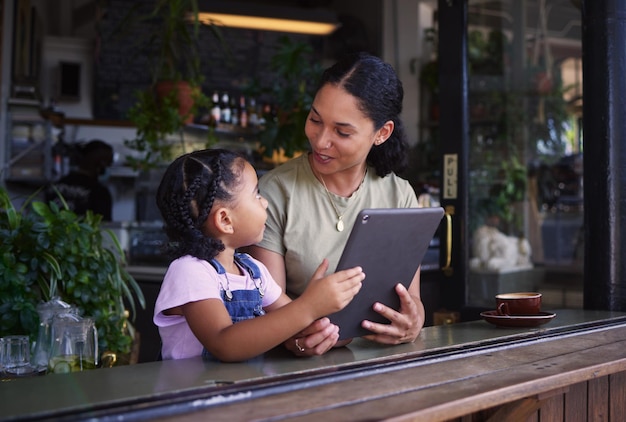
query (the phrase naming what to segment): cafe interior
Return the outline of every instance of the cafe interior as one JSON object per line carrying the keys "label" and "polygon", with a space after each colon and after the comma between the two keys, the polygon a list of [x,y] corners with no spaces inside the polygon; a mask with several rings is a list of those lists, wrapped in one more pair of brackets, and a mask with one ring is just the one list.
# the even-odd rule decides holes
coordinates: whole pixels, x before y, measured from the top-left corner
{"label": "cafe interior", "polygon": [[[196,420],[318,420],[325,417],[335,420],[624,420],[626,303],[619,261],[622,171],[619,167],[623,104],[614,91],[624,87],[617,74],[626,57],[616,44],[626,7],[613,0],[297,0],[177,1],[143,0],[0,0],[0,173],[6,197],[1,233],[8,233],[11,211],[24,216],[47,187],[76,167],[76,146],[97,138],[113,146],[113,159],[105,183],[113,198],[112,219],[96,224],[96,231],[114,234],[103,241],[131,280],[119,301],[124,312],[123,335],[131,340],[120,351],[98,350],[99,332],[93,324],[81,324],[81,331],[94,332],[97,368],[73,368],[64,374],[37,371],[21,376],[4,372],[0,386],[0,420]],[[260,175],[307,150],[302,126],[281,137],[271,130],[293,124],[293,117],[315,92],[314,76],[345,54],[364,50],[392,64],[404,86],[403,119],[410,147],[409,168],[400,176],[409,181],[422,207],[442,207],[445,214],[421,262],[421,296],[425,310],[425,326],[415,342],[386,347],[361,338],[321,356],[300,359],[275,349],[260,358],[230,365],[194,359],[160,361],[160,336],[153,320],[154,304],[169,261],[161,250],[167,239],[154,198],[166,165],[177,155],[197,149],[221,147],[244,153]],[[168,18],[149,13],[160,4],[169,11],[180,5],[184,13],[174,24],[197,37],[174,46],[169,55],[183,58],[174,71],[194,75],[204,99],[191,116],[159,132],[154,123],[167,117],[150,115],[142,94],[156,85],[156,63],[166,49],[153,41],[164,35]],[[541,298],[541,308],[520,316],[502,314],[499,294],[530,291]],[[29,307],[40,318],[39,332],[12,332],[2,324],[1,335],[30,334],[32,363],[45,312],[33,302]],[[1,292],[11,292],[12,261],[2,262]],[[13,309],[17,299],[3,299],[0,309]]]}

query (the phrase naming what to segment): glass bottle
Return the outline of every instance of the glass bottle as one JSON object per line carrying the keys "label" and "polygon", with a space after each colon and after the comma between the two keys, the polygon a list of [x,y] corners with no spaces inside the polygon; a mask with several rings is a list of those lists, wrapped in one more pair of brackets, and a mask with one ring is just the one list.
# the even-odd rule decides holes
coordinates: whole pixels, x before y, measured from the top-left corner
{"label": "glass bottle", "polygon": [[259,115],[257,111],[257,107],[256,100],[254,97],[250,97],[248,103],[248,122],[251,127],[255,127],[259,125]]}
{"label": "glass bottle", "polygon": [[211,118],[211,122],[215,124],[220,123],[221,115],[220,98],[218,92],[214,91],[212,98]]}
{"label": "glass bottle", "polygon": [[31,364],[35,367],[37,371],[42,371],[46,369],[48,365],[49,356],[52,339],[51,338],[51,326],[52,320],[56,315],[68,313],[73,314],[78,314],[78,310],[67,303],[61,300],[57,297],[53,297],[50,301],[41,303],[36,307],[39,317],[39,325],[37,338],[33,345],[33,350],[31,354]]}
{"label": "glass bottle", "polygon": [[232,96],[230,101],[231,109],[231,122],[233,126],[235,126],[239,125],[239,120],[240,114],[237,105],[235,96]]}
{"label": "glass bottle", "polygon": [[232,123],[231,122],[232,116],[232,111],[230,105],[229,93],[225,92],[222,94],[221,101],[221,122],[228,124]]}
{"label": "glass bottle", "polygon": [[249,123],[248,116],[248,111],[246,107],[246,101],[245,96],[241,95],[240,97],[239,112],[239,125],[243,128],[247,128]]}

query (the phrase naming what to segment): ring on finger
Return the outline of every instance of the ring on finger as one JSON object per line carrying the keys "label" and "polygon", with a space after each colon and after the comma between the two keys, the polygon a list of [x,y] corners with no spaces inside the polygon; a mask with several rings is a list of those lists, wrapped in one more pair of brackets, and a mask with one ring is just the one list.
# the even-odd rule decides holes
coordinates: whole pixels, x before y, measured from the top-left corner
{"label": "ring on finger", "polygon": [[303,352],[305,351],[305,347],[304,349],[303,347],[299,345],[298,339],[295,339],[295,345],[297,348],[299,352]]}

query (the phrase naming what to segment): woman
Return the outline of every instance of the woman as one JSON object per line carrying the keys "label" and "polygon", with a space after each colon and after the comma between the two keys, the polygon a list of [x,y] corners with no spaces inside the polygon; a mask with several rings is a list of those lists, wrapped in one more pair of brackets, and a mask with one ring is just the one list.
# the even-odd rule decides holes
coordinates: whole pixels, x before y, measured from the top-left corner
{"label": "woman", "polygon": [[[304,127],[312,152],[293,159],[263,176],[260,181],[260,190],[269,202],[266,229],[263,241],[247,250],[265,264],[277,282],[293,297],[301,294],[322,258],[328,258],[331,270],[336,266],[358,212],[365,208],[401,208],[418,206],[416,195],[409,183],[395,175],[406,167],[408,146],[400,116],[402,108],[403,88],[393,68],[379,58],[363,53],[348,56],[325,71]],[[374,333],[366,338],[385,344],[396,344],[414,341],[424,324],[424,309],[420,296],[419,269],[407,290],[400,283],[396,288],[401,304],[399,312],[378,302],[373,308],[392,323],[379,324],[364,320],[362,326]],[[326,317],[297,335],[299,345],[311,355],[327,350],[333,326]]]}

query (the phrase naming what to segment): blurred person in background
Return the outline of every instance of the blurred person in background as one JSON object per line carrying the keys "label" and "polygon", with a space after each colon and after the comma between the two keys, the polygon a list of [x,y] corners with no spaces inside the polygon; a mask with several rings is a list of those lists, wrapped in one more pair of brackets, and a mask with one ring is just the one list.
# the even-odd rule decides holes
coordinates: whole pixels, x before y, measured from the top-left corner
{"label": "blurred person in background", "polygon": [[77,167],[53,184],[54,188],[49,188],[46,192],[46,200],[59,202],[58,193],[62,196],[72,211],[79,215],[83,215],[89,210],[96,214],[102,215],[103,221],[112,221],[112,197],[110,191],[101,181],[106,175],[108,168],[112,165],[114,153],[112,146],[101,140],[93,140],[87,143],[78,145],[77,150],[78,154]]}

